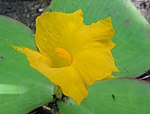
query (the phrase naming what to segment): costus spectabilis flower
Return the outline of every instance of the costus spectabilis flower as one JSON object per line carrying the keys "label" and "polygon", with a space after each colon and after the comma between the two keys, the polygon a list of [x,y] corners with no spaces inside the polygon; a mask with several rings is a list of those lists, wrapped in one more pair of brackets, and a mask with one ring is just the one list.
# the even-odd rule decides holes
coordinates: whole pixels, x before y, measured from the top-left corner
{"label": "costus spectabilis flower", "polygon": [[111,39],[114,35],[114,30],[111,21],[111,17],[99,21],[90,25],[85,25],[83,21],[83,13],[81,9],[72,13],[54,12],[48,12],[39,16],[36,20],[36,31],[35,40],[37,47],[39,51],[33,50],[26,47],[22,47],[14,46],[17,50],[23,53],[27,58],[29,62],[31,67],[38,71],[46,77],[52,82],[56,85],[60,87],[64,95],[65,95],[71,98],[79,104],[88,94],[87,86],[92,85],[95,81],[100,80],[104,80],[112,77],[111,76],[112,72],[119,72],[115,65],[111,50],[115,45]]}

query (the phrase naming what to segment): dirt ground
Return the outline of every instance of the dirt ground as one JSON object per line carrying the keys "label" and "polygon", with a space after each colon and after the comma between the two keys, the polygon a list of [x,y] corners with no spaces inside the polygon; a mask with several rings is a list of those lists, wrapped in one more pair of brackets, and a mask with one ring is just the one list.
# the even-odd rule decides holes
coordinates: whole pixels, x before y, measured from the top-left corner
{"label": "dirt ground", "polygon": [[143,16],[144,14],[144,16],[150,24],[150,0],[132,0],[132,1],[137,8],[141,13]]}
{"label": "dirt ground", "polygon": [[3,15],[11,17],[19,21],[20,21],[25,24],[29,27],[35,31],[35,21],[36,17],[40,15],[43,11],[50,3],[51,0],[0,0],[0,15]]}

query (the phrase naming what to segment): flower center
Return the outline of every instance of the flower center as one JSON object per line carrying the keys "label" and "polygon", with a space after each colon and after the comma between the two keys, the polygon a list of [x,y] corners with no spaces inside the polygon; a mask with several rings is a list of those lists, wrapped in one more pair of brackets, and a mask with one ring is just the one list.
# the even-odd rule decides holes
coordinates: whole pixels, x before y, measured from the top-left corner
{"label": "flower center", "polygon": [[56,55],[60,58],[64,60],[65,60],[66,64],[66,65],[70,65],[72,63],[72,59],[71,56],[68,51],[63,48],[56,48],[55,52],[56,50]]}

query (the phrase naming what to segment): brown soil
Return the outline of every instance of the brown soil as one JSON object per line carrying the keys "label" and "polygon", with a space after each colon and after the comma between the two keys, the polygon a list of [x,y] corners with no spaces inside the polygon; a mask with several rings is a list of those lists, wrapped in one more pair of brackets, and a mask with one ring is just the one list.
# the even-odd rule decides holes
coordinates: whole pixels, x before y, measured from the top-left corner
{"label": "brown soil", "polygon": [[0,14],[3,15],[8,16],[17,20],[25,24],[29,27],[35,31],[35,21],[36,17],[40,15],[43,11],[50,3],[51,0],[0,0]]}

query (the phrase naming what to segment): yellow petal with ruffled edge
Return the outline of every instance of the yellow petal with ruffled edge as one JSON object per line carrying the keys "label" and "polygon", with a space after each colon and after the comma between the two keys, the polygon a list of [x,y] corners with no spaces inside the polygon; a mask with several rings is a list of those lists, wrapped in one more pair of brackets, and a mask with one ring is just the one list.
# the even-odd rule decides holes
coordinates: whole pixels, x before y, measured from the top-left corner
{"label": "yellow petal with ruffled edge", "polygon": [[73,67],[62,67],[64,68],[59,68],[56,70],[52,72],[51,71],[49,75],[47,75],[48,79],[49,79],[55,84],[60,86],[64,95],[68,96],[78,103],[79,105],[83,99],[88,95],[88,91],[87,90],[86,85],[80,76]]}
{"label": "yellow petal with ruffled edge", "polygon": [[71,67],[53,68],[52,68],[50,60],[46,57],[42,55],[38,52],[35,51],[28,48],[23,47],[13,46],[16,49],[22,53],[25,54],[29,62],[31,67],[43,74],[50,80],[55,84],[61,87],[62,91],[63,91],[64,95],[71,97],[74,101],[75,100],[79,105],[81,101],[88,95],[88,90],[87,92],[86,86],[81,77],[77,73],[75,69]]}
{"label": "yellow petal with ruffled edge", "polygon": [[[60,57],[58,57],[56,51],[58,48],[62,48],[64,49],[71,54],[73,48],[70,47],[74,47],[75,43],[73,43],[74,38],[72,37],[75,33],[83,24],[82,12],[80,11],[78,11],[70,14],[59,12],[52,12],[46,13],[38,17],[36,21],[36,42],[37,46],[42,54],[47,55],[53,61],[53,65],[55,65],[55,67],[62,67],[67,65],[64,60],[60,59]],[[71,57],[73,56],[71,55],[70,55]]]}
{"label": "yellow petal with ruffled edge", "polygon": [[30,66],[34,68],[40,72],[42,73],[43,72],[47,72],[47,69],[48,71],[50,67],[51,69],[52,65],[50,59],[49,59],[45,56],[36,51],[33,50],[25,47],[13,46],[12,47],[19,51],[25,55],[26,55],[27,58],[30,63]]}
{"label": "yellow petal with ruffled edge", "polygon": [[92,84],[97,80],[103,80],[110,76],[112,73],[113,72],[118,72],[118,70],[115,65],[114,62],[113,58],[110,51],[104,48],[101,49],[97,48],[92,48],[94,49],[90,48],[92,49],[84,50],[82,51],[77,54],[72,63],[71,66],[74,67],[80,76],[84,81],[87,85],[91,85]]}
{"label": "yellow petal with ruffled edge", "polygon": [[111,23],[111,18],[106,18],[108,19],[98,21],[97,23],[93,23],[92,25],[86,25],[83,23],[82,10],[75,11],[77,12],[66,14],[68,13],[56,12],[49,12],[42,15],[37,18],[36,23],[36,43],[38,48],[41,53],[49,57],[53,61],[53,65],[55,65],[55,67],[61,67],[67,65],[65,61],[58,57],[55,53],[57,48],[62,48],[66,50],[70,55],[72,59],[76,54],[82,50],[95,46],[102,47],[109,47],[109,45],[105,45],[102,40],[104,40],[112,38],[114,34],[114,30]]}
{"label": "yellow petal with ruffled edge", "polygon": [[42,74],[55,84],[61,87],[62,91],[65,95],[70,97],[76,101],[79,104],[88,94],[86,86],[93,84],[97,80],[101,80],[113,78],[111,76],[112,72],[119,72],[114,63],[114,60],[111,53],[111,50],[115,45],[111,39],[114,34],[114,30],[111,23],[111,18],[104,19],[90,25],[86,25],[83,23],[82,12],[81,10],[69,14],[60,12],[52,12],[46,13],[38,17],[36,21],[36,44],[40,52],[40,53],[24,47],[14,47],[18,50],[27,56],[31,66]]}

